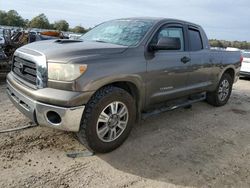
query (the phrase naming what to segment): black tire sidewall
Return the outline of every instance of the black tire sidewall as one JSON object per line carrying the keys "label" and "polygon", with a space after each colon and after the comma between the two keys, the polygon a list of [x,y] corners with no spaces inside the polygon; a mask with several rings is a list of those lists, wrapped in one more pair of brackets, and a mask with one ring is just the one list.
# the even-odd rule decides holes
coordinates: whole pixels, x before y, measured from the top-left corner
{"label": "black tire sidewall", "polygon": [[[111,151],[118,147],[125,141],[129,134],[133,126],[134,121],[135,119],[136,113],[134,101],[131,95],[124,90],[119,88],[115,88],[112,92],[107,94],[102,98],[101,98],[92,110],[91,115],[86,126],[86,137],[89,147],[98,152],[102,152],[102,153]],[[106,106],[115,101],[119,101],[125,104],[128,110],[129,116],[127,125],[125,129],[121,135],[118,138],[111,142],[104,142],[101,140],[99,138],[96,131],[97,121],[101,112]]]}

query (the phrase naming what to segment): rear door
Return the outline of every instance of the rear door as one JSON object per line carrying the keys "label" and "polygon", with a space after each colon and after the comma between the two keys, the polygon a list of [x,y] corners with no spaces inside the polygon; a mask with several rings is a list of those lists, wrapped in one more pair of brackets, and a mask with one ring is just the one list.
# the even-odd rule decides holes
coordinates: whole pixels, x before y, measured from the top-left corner
{"label": "rear door", "polygon": [[188,26],[187,29],[189,45],[189,51],[191,60],[190,63],[190,75],[188,80],[188,84],[193,92],[198,92],[204,90],[204,89],[212,84],[212,78],[213,60],[210,56],[210,50],[209,48],[205,46],[205,41],[201,40],[203,39],[206,40],[206,36],[201,35],[204,34],[199,29],[199,28],[192,26]]}
{"label": "rear door", "polygon": [[182,24],[166,24],[161,27],[155,34],[149,44],[156,44],[160,37],[170,37],[179,38],[181,42],[181,50],[162,50],[154,51],[151,58],[147,58],[147,92],[147,99],[146,104],[148,105],[157,103],[165,101],[169,99],[176,98],[184,94],[187,89],[187,85],[189,70],[189,63],[185,60],[189,60],[189,52],[186,51],[186,36],[184,28]]}

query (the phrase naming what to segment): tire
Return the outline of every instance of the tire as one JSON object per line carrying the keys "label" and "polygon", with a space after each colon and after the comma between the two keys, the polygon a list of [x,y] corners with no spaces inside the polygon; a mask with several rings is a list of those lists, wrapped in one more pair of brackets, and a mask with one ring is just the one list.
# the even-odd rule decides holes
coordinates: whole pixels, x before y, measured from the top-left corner
{"label": "tire", "polygon": [[[207,102],[212,105],[217,107],[225,105],[228,101],[230,97],[232,89],[233,83],[233,79],[228,73],[224,73],[220,80],[220,81],[215,91],[207,93]],[[227,87],[225,86],[228,85]]]}
{"label": "tire", "polygon": [[[132,128],[135,121],[136,111],[135,102],[132,96],[127,92],[123,89],[116,87],[112,86],[108,86],[101,89],[95,93],[87,104],[84,111],[81,123],[79,133],[78,131],[77,136],[80,142],[85,145],[91,150],[95,152],[102,153],[110,152],[118,147],[125,141],[129,134]],[[119,136],[116,138],[114,137]]]}

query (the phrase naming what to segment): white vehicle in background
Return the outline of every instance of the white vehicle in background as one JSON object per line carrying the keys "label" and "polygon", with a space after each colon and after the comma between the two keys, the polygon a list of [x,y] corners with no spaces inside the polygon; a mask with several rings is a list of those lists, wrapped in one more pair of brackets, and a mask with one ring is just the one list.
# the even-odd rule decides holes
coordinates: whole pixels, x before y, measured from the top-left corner
{"label": "white vehicle in background", "polygon": [[243,52],[242,54],[243,56],[243,60],[240,72],[240,76],[249,77],[250,77],[250,52]]}
{"label": "white vehicle in background", "polygon": [[69,39],[75,40],[79,39],[82,35],[83,34],[78,34],[72,33],[74,34],[70,34],[68,35]]}
{"label": "white vehicle in background", "polygon": [[227,47],[226,50],[229,51],[242,51],[240,49],[232,47]]}

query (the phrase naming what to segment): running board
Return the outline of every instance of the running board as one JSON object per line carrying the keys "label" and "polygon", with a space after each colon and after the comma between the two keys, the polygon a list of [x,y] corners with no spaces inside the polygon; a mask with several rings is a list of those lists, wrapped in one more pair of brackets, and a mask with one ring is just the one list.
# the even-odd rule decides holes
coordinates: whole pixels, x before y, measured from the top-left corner
{"label": "running board", "polygon": [[186,101],[182,103],[177,104],[170,106],[163,106],[159,108],[149,112],[142,113],[142,120],[144,120],[148,118],[149,117],[165,112],[174,110],[178,108],[185,107],[187,107],[194,103],[202,101],[206,99],[206,93],[202,93],[198,95],[196,95],[188,99],[186,99]]}

